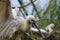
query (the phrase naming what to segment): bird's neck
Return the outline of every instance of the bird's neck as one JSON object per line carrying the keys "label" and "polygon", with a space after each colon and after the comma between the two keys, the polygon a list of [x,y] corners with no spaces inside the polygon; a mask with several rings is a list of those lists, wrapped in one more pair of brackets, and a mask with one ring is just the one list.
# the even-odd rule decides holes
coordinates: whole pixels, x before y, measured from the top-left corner
{"label": "bird's neck", "polygon": [[12,10],[12,15],[14,19],[18,18],[17,14],[17,13],[19,13],[14,10]]}
{"label": "bird's neck", "polygon": [[17,17],[18,17],[16,13],[13,13],[12,15],[15,20]]}

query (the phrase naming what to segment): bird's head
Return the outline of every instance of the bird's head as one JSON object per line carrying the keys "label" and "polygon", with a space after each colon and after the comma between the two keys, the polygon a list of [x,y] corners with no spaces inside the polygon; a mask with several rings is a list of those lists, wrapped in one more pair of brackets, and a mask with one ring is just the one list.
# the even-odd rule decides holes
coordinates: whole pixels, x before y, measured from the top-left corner
{"label": "bird's head", "polygon": [[26,17],[27,22],[30,24],[34,23],[35,21],[35,17],[32,15],[30,15]]}
{"label": "bird's head", "polygon": [[54,31],[55,25],[53,24],[49,24],[46,28],[46,30],[50,33]]}
{"label": "bird's head", "polygon": [[41,37],[45,38],[45,37],[40,30],[36,24],[36,20],[37,21],[33,15],[30,15],[26,17],[27,22],[33,26],[31,27],[35,27],[39,32]]}
{"label": "bird's head", "polygon": [[26,19],[29,25],[30,24],[32,25],[30,26],[37,28],[36,22],[36,18],[32,15],[30,15],[26,17]]}

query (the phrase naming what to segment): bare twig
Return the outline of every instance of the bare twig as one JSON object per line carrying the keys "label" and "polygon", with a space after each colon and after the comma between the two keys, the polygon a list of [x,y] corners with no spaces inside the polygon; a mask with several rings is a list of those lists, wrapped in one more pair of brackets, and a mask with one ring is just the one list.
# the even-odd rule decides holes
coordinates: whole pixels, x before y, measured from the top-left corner
{"label": "bare twig", "polygon": [[[29,6],[31,3],[27,3],[29,4],[23,5],[20,7],[18,8],[21,8]],[[34,0],[33,2],[35,2]]]}
{"label": "bare twig", "polygon": [[[27,11],[24,7],[22,8],[23,10],[26,14],[27,15],[28,15]],[[21,6],[23,5],[22,0],[18,0]]]}
{"label": "bare twig", "polygon": [[34,3],[34,2],[31,1],[33,0],[30,0],[32,4],[32,7],[33,5],[35,12],[36,10],[36,13],[40,19],[39,11],[38,13],[38,11]]}

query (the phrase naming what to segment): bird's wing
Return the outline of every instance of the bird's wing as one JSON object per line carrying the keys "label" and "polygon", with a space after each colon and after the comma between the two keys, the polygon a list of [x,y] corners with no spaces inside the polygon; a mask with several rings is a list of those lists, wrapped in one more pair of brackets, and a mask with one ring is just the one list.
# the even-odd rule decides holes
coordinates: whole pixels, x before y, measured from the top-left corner
{"label": "bird's wing", "polygon": [[4,29],[0,31],[0,37],[6,37],[11,38],[16,31],[18,30],[19,26],[19,21],[15,20],[11,20],[11,21],[6,22],[5,27]]}
{"label": "bird's wing", "polygon": [[[14,29],[15,29],[16,25],[18,25],[14,21],[12,22],[12,20],[9,17],[10,15],[9,13],[12,13],[10,12],[10,3],[9,3],[9,0],[0,0],[0,37],[1,35],[8,35],[8,34],[10,30],[14,30],[12,29],[14,27]],[[9,18],[9,19],[8,19]],[[14,26],[15,26],[15,27]],[[14,31],[15,31],[15,30]]]}

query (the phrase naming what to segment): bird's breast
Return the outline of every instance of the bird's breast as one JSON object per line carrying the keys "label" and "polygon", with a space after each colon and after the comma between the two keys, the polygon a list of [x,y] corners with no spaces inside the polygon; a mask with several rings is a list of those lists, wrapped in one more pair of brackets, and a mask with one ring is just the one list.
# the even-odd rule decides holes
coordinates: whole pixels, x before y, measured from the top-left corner
{"label": "bird's breast", "polygon": [[20,27],[19,29],[22,31],[27,31],[31,28],[30,27],[27,22],[26,20],[21,18],[19,21]]}

